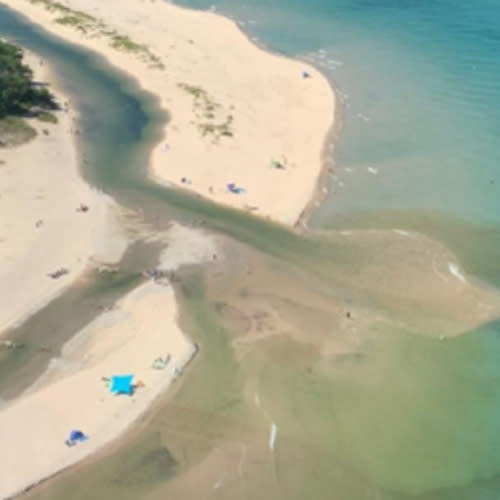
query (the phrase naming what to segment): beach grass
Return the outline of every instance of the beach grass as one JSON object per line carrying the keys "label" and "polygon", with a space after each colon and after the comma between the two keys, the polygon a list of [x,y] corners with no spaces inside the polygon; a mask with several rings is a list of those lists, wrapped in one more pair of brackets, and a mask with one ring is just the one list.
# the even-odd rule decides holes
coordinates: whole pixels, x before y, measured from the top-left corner
{"label": "beach grass", "polygon": [[19,146],[28,142],[35,138],[38,132],[23,119],[18,117],[7,117],[0,120],[0,147],[14,147]]}
{"label": "beach grass", "polygon": [[159,57],[156,56],[151,53],[146,45],[135,42],[126,35],[122,35],[115,32],[108,32],[107,34],[111,39],[111,46],[117,50],[137,54],[147,63],[152,67],[159,69],[164,69],[164,66]]}
{"label": "beach grass", "polygon": [[56,19],[55,22],[64,25],[73,26],[77,29],[81,31],[85,34],[89,31],[89,26],[81,19],[77,16],[72,15],[68,15]]}
{"label": "beach grass", "polygon": [[72,27],[86,35],[90,34],[108,38],[111,40],[110,45],[117,50],[137,54],[141,60],[148,64],[149,68],[160,69],[165,69],[164,65],[159,57],[151,52],[147,46],[136,42],[132,40],[127,36],[110,29],[100,20],[84,12],[72,9],[58,2],[50,0],[28,0],[30,3],[43,5],[48,11],[59,15],[54,21],[59,24]]}
{"label": "beach grass", "polygon": [[231,129],[232,118],[230,114],[224,122],[218,124],[210,123],[201,123],[198,125],[199,129],[203,136],[209,134],[213,134],[217,139],[222,136],[229,137],[233,137],[233,132]]}
{"label": "beach grass", "polygon": [[133,41],[126,35],[112,34],[112,41],[111,46],[117,49],[130,52],[139,52],[147,50],[147,46],[139,44]]}
{"label": "beach grass", "polygon": [[228,114],[223,121],[217,122],[217,111],[221,110],[221,105],[211,98],[205,89],[199,86],[179,82],[178,87],[182,89],[189,94],[193,96],[193,106],[196,118],[202,118],[205,120],[198,123],[198,128],[202,136],[211,135],[216,143],[222,137],[231,137],[235,134],[232,127],[233,121],[233,114]]}
{"label": "beach grass", "polygon": [[55,124],[58,123],[58,119],[56,115],[47,111],[42,110],[37,112],[36,118],[41,122],[47,123],[51,123]]}
{"label": "beach grass", "polygon": [[207,95],[206,91],[202,88],[198,86],[190,85],[186,83],[179,83],[178,86],[190,94],[196,98],[194,99],[201,99],[199,98],[207,99]]}

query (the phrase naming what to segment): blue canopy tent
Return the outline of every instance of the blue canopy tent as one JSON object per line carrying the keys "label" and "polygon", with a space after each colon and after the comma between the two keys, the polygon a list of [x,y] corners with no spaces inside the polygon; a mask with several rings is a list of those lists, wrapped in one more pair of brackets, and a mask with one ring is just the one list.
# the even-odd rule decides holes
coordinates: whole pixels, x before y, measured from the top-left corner
{"label": "blue canopy tent", "polygon": [[121,394],[132,395],[134,390],[134,386],[133,386],[132,382],[134,375],[114,375],[111,377],[110,392],[116,394]]}
{"label": "blue canopy tent", "polygon": [[246,191],[244,188],[236,186],[236,184],[232,182],[226,185],[227,189],[231,192],[235,194],[240,194],[245,192]]}
{"label": "blue canopy tent", "polygon": [[79,442],[84,442],[88,440],[88,436],[83,433],[82,431],[78,430],[72,430],[69,435],[68,439],[64,443],[68,446],[73,446]]}

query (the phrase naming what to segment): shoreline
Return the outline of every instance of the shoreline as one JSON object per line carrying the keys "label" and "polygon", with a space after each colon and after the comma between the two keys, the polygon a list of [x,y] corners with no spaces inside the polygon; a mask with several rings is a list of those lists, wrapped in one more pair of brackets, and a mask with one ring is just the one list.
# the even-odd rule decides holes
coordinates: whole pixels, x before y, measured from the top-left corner
{"label": "shoreline", "polygon": [[[307,202],[298,216],[295,222],[290,225],[295,229],[302,228],[308,230],[308,223],[313,211],[326,199],[329,193],[323,190],[330,187],[329,179],[330,169],[335,170],[335,162],[332,154],[331,163],[331,167],[327,165],[328,150],[332,145],[332,153],[338,140],[339,134],[343,127],[343,111],[344,101],[341,95],[319,67],[308,61],[290,56],[271,49],[259,40],[253,39],[244,29],[241,21],[219,11],[213,10],[207,10],[203,12],[209,12],[227,19],[234,24],[242,36],[246,38],[247,42],[253,45],[262,51],[277,57],[303,63],[314,68],[327,81],[333,96],[334,106],[334,111],[331,124],[325,133],[321,155],[321,167],[317,177],[315,185]],[[198,12],[199,10],[180,5],[170,0],[163,0],[169,3],[173,3],[177,8]]]}
{"label": "shoreline", "polygon": [[[84,457],[65,467],[54,472],[50,475],[42,478],[36,482],[32,483],[10,497],[8,497],[4,500],[9,500],[23,496],[35,489],[41,489],[45,487],[50,487],[51,481],[66,473],[75,471],[79,467],[84,467],[88,463],[112,453],[121,447],[123,439],[130,439],[134,432],[138,432],[142,429],[134,429],[134,425],[144,425],[144,420],[154,413],[155,407],[160,405],[160,398],[172,397],[181,385],[172,383],[176,380],[172,380],[169,385],[162,389],[151,402],[143,411],[136,416],[135,420],[131,421],[126,429],[115,438],[102,444],[99,448],[89,453]],[[199,350],[198,344],[193,344],[193,348],[190,358],[188,356],[181,367],[184,377],[191,366]]]}
{"label": "shoreline", "polygon": [[[4,465],[0,474],[0,498],[13,498],[92,455],[126,432],[170,386],[197,352],[197,347],[188,340],[177,325],[177,303],[171,287],[159,285],[150,280],[127,293],[112,310],[102,313],[65,343],[60,355],[52,358],[48,369],[18,396],[3,402],[0,410],[1,458]],[[6,210],[0,226],[9,221],[17,228],[22,220],[27,220],[26,235],[18,230],[6,239],[1,249],[10,256],[3,261],[7,270],[0,289],[6,305],[15,300],[15,283],[21,285],[20,308],[6,307],[3,334],[8,335],[14,324],[19,324],[81,279],[89,269],[112,264],[119,260],[130,243],[125,237],[118,205],[113,199],[83,181],[77,141],[77,113],[67,107],[68,96],[62,93],[49,63],[33,52],[23,48],[24,61],[34,72],[35,80],[48,84],[61,109],[54,113],[58,120],[55,124],[28,121],[39,133],[30,143],[0,151],[2,174],[14,184],[5,184],[1,202]],[[185,264],[196,263],[211,258],[215,251],[214,243],[201,233],[173,225],[166,232],[154,234],[153,238],[166,245],[159,258],[160,269],[170,270]],[[118,373],[130,369],[129,364],[136,366],[146,384],[129,404],[119,397],[116,408],[113,398],[98,395],[100,383],[97,371],[113,370]],[[64,447],[64,438],[72,427],[86,424],[92,441],[75,449]],[[59,279],[49,279],[44,272],[53,271],[50,262],[64,257],[64,265],[72,258],[76,259],[70,267],[71,271]],[[173,356],[167,373],[151,369],[151,364],[157,354]],[[26,200],[26,188],[29,196],[42,192],[41,203],[47,201],[34,214],[39,221],[31,221],[33,207]],[[25,254],[29,260],[20,270],[12,262],[22,261]],[[78,423],[84,407],[88,423]],[[31,278],[41,285],[41,289],[29,286]],[[83,202],[89,205],[85,211],[78,210]],[[87,235],[89,244],[79,238],[80,234]],[[33,422],[31,418],[35,413],[39,417]],[[142,353],[142,366],[137,365]],[[86,405],[80,401],[89,397]],[[113,420],[119,417],[119,425]]]}
{"label": "shoreline", "polygon": [[[259,40],[252,39],[248,33],[244,30],[240,20],[236,19],[218,11],[209,11],[226,18],[233,22],[242,35],[246,38],[248,42],[263,51],[276,56],[296,61],[314,67],[317,72],[322,75],[328,83],[332,92],[335,105],[331,124],[325,133],[321,156],[321,167],[317,177],[315,186],[308,201],[292,226],[295,230],[301,228],[308,230],[308,223],[313,211],[327,198],[329,191],[325,192],[324,189],[329,189],[331,184],[329,180],[329,175],[334,171],[336,164],[333,156],[333,152],[343,126],[344,101],[341,94],[323,72],[323,71],[311,62],[298,58],[292,57],[271,49]],[[197,10],[178,5],[174,1],[174,4],[180,8],[190,10]],[[329,154],[331,154],[331,166],[328,165]],[[333,150],[329,153],[330,148]]]}
{"label": "shoreline", "polygon": [[[38,122],[33,117],[28,123],[37,130],[37,136],[26,144],[12,148],[0,149],[1,168],[0,177],[5,187],[1,201],[3,216],[0,222],[3,240],[0,252],[4,265],[0,267],[0,295],[5,306],[0,317],[0,337],[7,336],[8,332],[60,295],[69,287],[80,279],[90,267],[118,262],[128,244],[125,235],[119,228],[119,207],[112,198],[88,185],[81,176],[82,165],[77,137],[79,112],[66,104],[71,101],[60,87],[49,63],[37,54],[23,48],[23,59],[32,69],[36,80],[47,83],[61,109],[54,112],[57,123]],[[68,269],[68,274],[51,280],[48,274],[60,268]],[[89,207],[87,212],[78,213],[78,207],[82,204]]]}
{"label": "shoreline", "polygon": [[[117,442],[152,408],[159,397],[168,393],[169,387],[183,375],[184,370],[200,349],[183,332],[178,324],[178,308],[176,295],[171,282],[164,278],[159,282],[148,278],[120,299],[115,307],[102,313],[80,330],[63,347],[59,355],[53,358],[45,372],[19,396],[6,402],[0,411],[0,458],[4,464],[0,472],[0,499],[12,498],[28,491],[106,449],[109,444]],[[219,249],[216,239],[199,231],[173,224],[166,232],[156,235],[166,246],[158,258],[158,269],[168,274],[185,265],[199,264],[210,260]],[[103,381],[103,377],[132,373],[137,387],[131,395],[114,395]],[[64,440],[73,428],[81,429],[91,439],[71,447],[65,446]],[[158,368],[155,361],[166,356],[169,360]],[[35,413],[38,417],[34,422],[31,418]]]}
{"label": "shoreline", "polygon": [[[256,157],[261,159],[267,156],[269,161],[270,151],[274,148],[278,150],[287,150],[285,144],[297,146],[293,153],[298,159],[302,158],[304,165],[308,165],[307,160],[311,152],[317,152],[319,157],[310,163],[316,168],[308,170],[303,168],[299,175],[294,175],[294,165],[286,166],[285,171],[271,169],[268,165],[266,170],[262,170],[255,175],[250,171],[251,177],[246,177],[249,183],[254,181],[253,177],[258,177],[258,181],[255,185],[262,189],[272,187],[274,182],[285,183],[279,188],[287,192],[279,199],[276,194],[281,191],[271,190],[265,193],[264,197],[260,198],[262,207],[256,215],[289,226],[293,227],[304,217],[308,207],[312,207],[321,187],[320,183],[328,175],[327,166],[324,157],[329,143],[330,132],[335,133],[336,129],[335,119],[338,112],[334,90],[321,72],[309,64],[264,50],[250,40],[235,21],[216,13],[217,23],[229,26],[229,33],[236,28],[239,36],[243,35],[248,51],[257,54],[256,59],[267,59],[267,65],[259,78],[260,90],[265,92],[269,90],[268,75],[265,70],[274,71],[273,65],[279,63],[289,71],[288,66],[293,72],[294,78],[293,83],[296,93],[292,92],[281,102],[279,95],[281,90],[276,90],[275,100],[260,102],[259,93],[253,94],[252,82],[242,98],[242,102],[245,109],[246,128],[241,135],[247,137],[244,132],[251,133],[255,132],[252,139],[238,141],[236,145],[228,146],[221,152],[217,145],[209,144],[200,140],[197,128],[193,126],[190,132],[183,133],[175,139],[180,151],[189,149],[192,140],[196,147],[198,156],[194,155],[191,159],[196,170],[197,166],[196,158],[200,159],[210,156],[211,160],[209,167],[219,166],[225,162],[232,167],[234,158],[242,158],[246,152],[252,152],[255,145],[261,146],[264,142],[264,151],[259,151]],[[0,483],[6,488],[11,488],[6,497],[20,494],[51,478],[84,459],[89,458],[96,452],[102,449],[121,435],[148,410],[160,394],[164,393],[173,380],[169,379],[160,384],[151,382],[154,387],[146,392],[150,396],[142,398],[142,404],[135,407],[136,411],[126,415],[124,426],[116,428],[100,414],[101,423],[95,422],[91,425],[105,427],[111,425],[113,431],[105,436],[94,430],[89,431],[92,437],[91,446],[82,445],[77,446],[78,455],[69,458],[65,455],[66,449],[62,446],[58,436],[63,432],[61,427],[55,429],[55,416],[49,417],[39,424],[47,426],[43,429],[38,429],[34,426],[29,429],[36,434],[30,437],[30,433],[8,445],[10,437],[6,434],[2,439],[5,451],[9,451],[10,463],[14,466],[14,470],[9,470],[10,465],[3,470],[4,478]],[[131,69],[123,63],[131,60],[130,54],[114,53],[110,47],[103,47],[102,40],[97,39],[82,38],[69,28],[54,25],[52,14],[22,0],[4,0],[2,2],[27,17],[36,24],[47,30],[72,42],[95,51],[106,59],[112,65],[131,75],[140,87],[157,96],[159,100],[160,108],[168,113],[173,119],[173,127],[170,119],[163,128],[164,139],[154,146],[150,154],[151,161],[149,162],[148,175],[152,180],[158,181],[158,175],[154,167],[162,162],[157,158],[165,156],[165,152],[162,148],[166,139],[171,143],[172,129],[176,128],[179,119],[184,129],[188,129],[191,122],[193,111],[190,96],[184,96],[184,104],[180,108],[180,118],[170,106],[166,106],[166,102],[172,98],[167,92],[155,92],[154,85],[145,85],[149,80],[145,77],[152,72],[143,69],[137,74],[132,70],[142,64],[139,60]],[[43,375],[22,395],[6,405],[0,413],[0,420],[5,423],[0,428],[11,428],[15,425],[21,425],[26,416],[35,413],[40,413],[37,407],[44,408],[58,405],[53,399],[57,394],[58,389],[69,395],[79,394],[74,385],[77,381],[79,386],[93,384],[96,377],[88,378],[89,369],[86,365],[88,353],[82,350],[75,361],[80,365],[79,371],[72,375],[62,373],[56,374],[52,380]],[[330,128],[319,137],[313,132],[309,132],[309,123],[307,119],[301,120],[303,112],[307,116],[313,117],[314,113],[309,111],[309,87],[301,87],[311,82],[322,87],[326,82],[327,90],[323,97],[330,96],[330,104],[336,112],[326,118],[323,99],[314,100],[314,109],[322,114],[322,120],[330,124]],[[19,449],[21,454],[33,447],[32,441],[37,442],[36,447],[43,446],[45,461],[39,458],[40,453],[35,450],[31,455],[35,460],[24,467],[20,467],[21,457],[18,461],[18,467],[25,479],[16,477],[16,459],[12,451]],[[193,194],[202,196],[214,202],[242,210],[246,210],[246,203],[241,207],[232,199],[227,199],[227,193],[218,193],[219,197],[215,196],[211,198],[195,189],[189,189]],[[231,110],[230,100],[223,101],[220,95],[224,95],[224,82],[216,78],[210,82],[218,93],[216,98],[215,109],[224,108]],[[286,121],[278,112],[283,107],[288,112],[287,104],[294,105],[297,96],[306,98],[305,104],[295,109],[296,115],[291,114]],[[278,70],[277,75],[271,74],[271,79],[278,88],[286,92],[290,81],[283,77]],[[74,154],[78,157],[77,164],[77,175],[82,183],[81,172],[82,164],[78,154],[78,147],[76,137],[72,134],[71,139],[75,150]],[[251,161],[244,165],[236,165],[234,175],[248,176],[248,167],[254,166]],[[158,285],[146,284],[138,287],[124,297],[124,302],[142,291]],[[266,124],[270,121],[270,128],[264,130],[264,136],[259,135],[262,131],[258,125],[254,126],[253,119]],[[158,314],[154,306],[148,305],[149,322]],[[196,352],[194,346],[190,345],[191,350],[186,362],[178,366],[184,367]],[[297,123],[298,131],[288,134],[289,123]],[[85,331],[93,325],[99,325],[105,313],[89,324]],[[312,78],[302,78],[300,72],[306,69],[311,72]],[[220,181],[222,175],[216,170],[208,171],[208,176],[212,182],[211,176],[217,174]],[[168,176],[162,179],[160,174],[160,183],[173,185]],[[184,165],[185,158],[182,154],[176,158],[178,165]],[[165,12],[170,8],[180,11],[191,11],[183,7],[175,6],[169,6]],[[281,202],[287,202],[286,210],[282,210],[277,204]],[[175,310],[172,315],[174,327],[182,334],[175,321]],[[272,109],[276,109],[275,118],[269,120]],[[174,187],[184,189],[186,186],[173,182]],[[79,332],[68,344],[72,343],[83,334]],[[30,14],[28,16],[21,5],[29,7]],[[197,11],[192,11],[194,17],[198,19],[201,14]],[[168,300],[175,308],[175,297]],[[69,401],[67,397],[61,396],[59,401]],[[155,350],[159,348],[156,343],[149,347]],[[103,358],[107,365],[110,359],[108,355]],[[241,82],[235,82],[234,88],[241,86]],[[129,306],[137,308],[137,300]],[[181,100],[182,93],[179,89],[177,97]],[[205,104],[212,98],[204,96]],[[28,439],[24,446],[19,440]],[[58,90],[58,97],[61,93],[56,85],[53,90]],[[234,89],[230,88],[225,90],[230,94]],[[37,11],[41,14],[39,18],[34,16]],[[168,157],[173,156],[172,151],[168,151]],[[63,284],[58,293],[62,293],[64,289]],[[308,146],[302,146],[302,138]],[[59,430],[57,436],[50,433]],[[130,5],[138,2],[129,0]],[[202,12],[202,18],[209,14]],[[285,121],[285,128],[283,128],[281,121]],[[168,94],[169,98],[165,101],[164,96]],[[303,132],[310,134],[304,138]],[[161,315],[161,323],[166,318]],[[67,2],[72,5],[78,1]],[[175,89],[181,85],[176,82]],[[107,264],[115,260],[106,260]],[[152,357],[153,350],[147,356]],[[15,482],[21,480],[21,486]],[[85,397],[90,397],[90,395],[85,392]],[[266,137],[268,129],[270,137]],[[72,426],[79,424],[67,423]],[[47,302],[54,298],[50,296]],[[94,403],[89,402],[89,408]],[[31,479],[25,476],[31,474]],[[0,492],[1,498],[5,492]],[[123,329],[129,325],[122,325]],[[104,324],[98,328],[103,329]],[[237,117],[234,122],[239,122]],[[164,76],[160,74],[156,78]],[[73,114],[70,120],[74,120]],[[296,160],[294,155],[292,162]],[[289,160],[285,159],[284,164]]]}
{"label": "shoreline", "polygon": [[[135,54],[113,49],[109,40],[98,34],[91,37],[82,36],[72,28],[57,24],[53,13],[47,12],[43,6],[33,5],[26,0],[2,0],[5,4],[54,34],[100,54],[112,65],[131,75],[144,90],[157,96],[161,109],[172,117],[163,129],[163,140],[152,149],[148,176],[154,181],[171,187],[185,189],[208,200],[292,227],[317,193],[317,185],[322,176],[324,143],[336,116],[336,93],[321,71],[309,63],[265,50],[248,37],[237,22],[222,14],[195,10],[164,2],[144,5],[140,0],[128,0],[121,7],[124,13],[116,14],[111,6],[103,5],[96,1],[69,0],[65,3],[76,10],[92,13],[95,20],[141,44],[165,66],[166,70],[148,68]],[[190,85],[202,94],[200,100],[178,86]],[[241,191],[235,195],[225,185],[232,181]],[[211,135],[214,129],[227,132],[229,137]],[[213,121],[204,122],[206,114],[215,114]],[[286,165],[280,170],[273,168],[274,162]],[[303,71],[309,72],[310,78],[302,78]],[[213,32],[220,32],[218,39],[213,39]],[[229,124],[221,122],[234,115]],[[163,28],[171,25],[172,34]],[[214,112],[202,109],[207,104]],[[200,130],[210,130],[205,137]],[[145,9],[149,12],[147,19],[143,13]],[[196,23],[197,31],[190,27]]]}
{"label": "shoreline", "polygon": [[[0,498],[10,498],[27,491],[99,451],[125,433],[151,406],[157,398],[167,390],[177,377],[173,370],[168,372],[154,371],[144,362],[162,349],[168,349],[175,358],[175,367],[182,371],[196,353],[196,347],[190,343],[177,326],[167,336],[159,326],[154,333],[148,332],[149,341],[138,334],[131,338],[130,322],[140,321],[134,309],[141,308],[140,315],[160,303],[155,297],[161,300],[163,310],[168,303],[167,315],[176,315],[176,305],[171,289],[149,282],[138,287],[120,301],[118,313],[114,311],[102,314],[76,335],[65,347],[68,352],[61,358],[77,356],[84,359],[83,366],[73,373],[52,375],[50,367],[35,387],[2,409],[0,417],[3,448],[8,454],[3,461]],[[118,367],[128,364],[136,366],[141,381],[147,384],[131,397],[106,395],[106,390],[98,375],[106,370],[120,371]],[[64,447],[64,438],[73,426],[82,428],[90,437],[89,441],[70,448]],[[33,414],[40,415],[22,434],[12,433],[13,428],[27,424]],[[108,352],[109,335],[113,335],[113,348],[118,350],[112,354]],[[77,354],[71,353],[71,344],[82,342],[85,348],[76,348]],[[26,451],[31,449],[31,461],[26,461]],[[176,336],[177,348],[172,342],[172,333]],[[165,320],[166,313],[153,315]],[[122,339],[124,330],[129,338]],[[113,320],[111,316],[117,314],[121,316]],[[58,372],[58,367],[53,365],[52,370]],[[108,340],[99,340],[104,334]],[[153,331],[153,321],[148,319]],[[164,346],[159,342],[162,337]],[[148,343],[147,350],[143,343]]]}
{"label": "shoreline", "polygon": [[330,85],[336,101],[334,121],[325,136],[322,154],[322,168],[318,176],[315,189],[306,205],[294,225],[295,229],[301,227],[307,230],[309,228],[308,224],[313,212],[324,202],[330,193],[332,184],[330,176],[335,173],[336,164],[333,152],[334,152],[340,134],[344,124],[343,120],[344,114],[344,102],[341,96],[334,86]]}

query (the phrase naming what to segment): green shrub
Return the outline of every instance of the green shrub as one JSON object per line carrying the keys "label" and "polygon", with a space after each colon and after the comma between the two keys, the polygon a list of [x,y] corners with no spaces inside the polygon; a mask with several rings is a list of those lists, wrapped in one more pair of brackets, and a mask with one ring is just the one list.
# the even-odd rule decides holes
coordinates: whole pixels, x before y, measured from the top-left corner
{"label": "green shrub", "polygon": [[39,121],[47,123],[58,123],[58,119],[56,115],[47,111],[42,110],[37,112],[36,117]]}
{"label": "green shrub", "polygon": [[28,142],[34,138],[37,134],[36,130],[26,123],[24,119],[17,117],[7,117],[0,120],[0,147],[12,147],[21,145]]}

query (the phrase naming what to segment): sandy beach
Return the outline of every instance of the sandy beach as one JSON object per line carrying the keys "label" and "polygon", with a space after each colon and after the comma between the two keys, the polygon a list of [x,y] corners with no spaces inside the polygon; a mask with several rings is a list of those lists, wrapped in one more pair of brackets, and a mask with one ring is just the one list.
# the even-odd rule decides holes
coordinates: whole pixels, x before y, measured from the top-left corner
{"label": "sandy beach", "polygon": [[[1,0],[54,34],[102,54],[110,63],[131,74],[143,88],[158,97],[160,107],[170,115],[163,139],[151,153],[149,172],[156,181],[192,192],[212,201],[294,226],[315,192],[322,169],[322,155],[326,133],[333,124],[336,100],[326,78],[308,65],[265,52],[250,42],[232,21],[212,13],[191,11],[163,2],[128,1],[102,3],[95,0],[70,0],[63,11],[49,0]],[[0,458],[3,464],[0,474],[0,498],[7,498],[51,476],[91,454],[124,432],[177,377],[196,349],[184,336],[176,322],[177,309],[172,288],[150,281],[125,296],[114,310],[105,312],[70,340],[43,376],[21,396],[5,404],[0,412]],[[79,176],[75,131],[77,115],[63,104],[68,100],[55,89],[56,97],[62,105],[57,124],[36,123],[38,138],[20,148],[0,150],[0,294],[3,304],[0,314],[0,333],[16,325],[64,290],[90,267],[118,261],[128,243],[119,221],[121,209],[108,197],[90,188]],[[154,236],[169,245],[160,258],[160,269],[173,269],[184,263],[211,259],[216,250],[213,242],[200,233],[175,225],[166,234]],[[102,378],[131,372],[141,384],[132,397],[112,395]],[[47,64],[30,54],[27,60],[39,81],[48,81],[55,90]],[[63,443],[72,429],[80,429],[91,439],[70,448]],[[155,358],[172,356],[165,370],[152,368]],[[62,268],[70,272],[54,279],[50,274]]]}
{"label": "sandy beach", "polygon": [[[55,360],[47,372],[28,393],[0,411],[0,457],[3,465],[0,471],[0,498],[7,498],[73,464],[91,454],[124,432],[174,380],[195,352],[195,348],[184,336],[176,324],[176,307],[172,288],[148,282],[135,290],[119,303],[116,309],[103,314],[75,336],[64,348],[61,357]],[[116,375],[134,374],[139,385],[132,396],[111,394],[109,387],[102,379]],[[89,441],[70,447],[64,444],[72,429],[79,429],[89,437]],[[154,359],[170,355],[170,361],[164,369],[153,369]]]}
{"label": "sandy beach", "polygon": [[[5,403],[0,412],[0,459],[3,464],[0,473],[0,499],[8,498],[72,465],[95,452],[119,436],[134,423],[182,372],[185,366],[195,354],[196,348],[184,335],[177,324],[177,307],[173,289],[165,278],[161,284],[146,278],[144,283],[120,300],[112,310],[104,312],[67,342],[57,358],[53,358],[46,372],[18,398]],[[158,270],[172,271],[183,265],[209,260],[217,250],[213,239],[197,231],[174,224],[166,233],[156,236],[168,245],[159,257]],[[133,395],[114,395],[104,379],[133,373],[135,383],[139,384]],[[89,437],[88,441],[69,447],[64,443],[73,429],[81,430]],[[169,359],[168,363],[154,363],[158,358]]]}
{"label": "sandy beach", "polygon": [[[74,131],[76,127],[74,112],[61,110],[55,113],[59,123],[44,123],[31,119],[29,124],[36,128],[38,135],[33,141],[19,147],[0,149],[0,259],[0,334],[21,321],[47,303],[60,293],[90,266],[118,261],[126,246],[126,239],[120,231],[117,221],[119,209],[111,198],[91,188],[80,178]],[[49,83],[59,103],[62,107],[67,99],[57,91],[50,76],[48,64],[35,55],[27,53],[24,60],[34,71],[36,80]],[[55,280],[48,275],[62,268],[68,269],[68,273]],[[82,204],[89,208],[84,212],[79,209]]]}
{"label": "sandy beach", "polygon": [[151,175],[159,182],[191,191],[219,203],[254,213],[288,225],[295,224],[314,193],[322,168],[322,154],[326,133],[333,124],[335,108],[334,94],[327,80],[315,69],[306,64],[268,53],[250,42],[232,21],[213,13],[187,10],[165,2],[147,2],[143,0],[125,0],[118,3],[93,0],[71,0],[64,2],[81,22],[68,20],[68,13],[52,7],[50,1],[2,0],[6,4],[64,39],[80,44],[101,54],[112,64],[131,74],[143,88],[158,97],[160,106],[170,114],[170,121],[165,128],[164,139],[153,151],[149,167]]}
{"label": "sandy beach", "polygon": [[[117,303],[115,308],[100,315],[67,343],[42,376],[17,399],[2,402],[0,413],[0,459],[4,465],[0,474],[0,498],[9,498],[93,453],[124,432],[181,373],[183,368],[195,353],[195,346],[187,340],[177,325],[177,310],[173,289],[164,280],[163,285],[148,280]],[[13,148],[0,149],[0,238],[0,296],[2,303],[0,314],[0,334],[8,334],[9,329],[20,323],[80,278],[86,270],[119,261],[129,242],[131,232],[165,244],[157,266],[164,271],[176,269],[179,265],[211,259],[216,251],[214,241],[199,232],[174,224],[166,232],[150,235],[140,224],[133,229],[127,225],[123,210],[110,198],[87,185],[79,175],[77,145],[75,139],[77,117],[67,104],[67,98],[59,92],[50,73],[49,63],[26,51],[24,61],[33,69],[36,81],[47,82],[62,109],[55,112],[57,123],[29,121],[38,134],[30,143]],[[133,373],[140,384],[133,396],[119,397],[111,394],[102,377]],[[64,445],[69,432],[77,427],[91,438],[75,448]],[[168,365],[153,368],[154,360],[168,356]],[[56,278],[50,275],[62,267],[69,272]]]}

